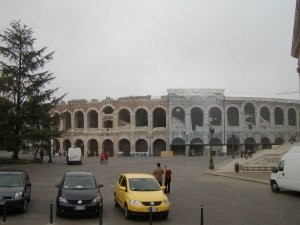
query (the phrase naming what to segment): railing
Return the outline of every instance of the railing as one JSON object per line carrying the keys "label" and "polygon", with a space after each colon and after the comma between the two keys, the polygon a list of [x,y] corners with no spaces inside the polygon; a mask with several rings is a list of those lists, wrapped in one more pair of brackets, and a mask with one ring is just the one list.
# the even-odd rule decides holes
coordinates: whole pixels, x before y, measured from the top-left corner
{"label": "railing", "polygon": [[[130,152],[129,155],[129,157],[149,157],[150,155],[150,153],[148,152]],[[122,157],[124,156],[124,152],[117,152],[117,157]]]}
{"label": "railing", "polygon": [[273,167],[269,166],[245,166],[244,168],[243,166],[243,171],[246,172],[254,172],[252,171],[259,172],[257,171],[264,172],[271,172]]}

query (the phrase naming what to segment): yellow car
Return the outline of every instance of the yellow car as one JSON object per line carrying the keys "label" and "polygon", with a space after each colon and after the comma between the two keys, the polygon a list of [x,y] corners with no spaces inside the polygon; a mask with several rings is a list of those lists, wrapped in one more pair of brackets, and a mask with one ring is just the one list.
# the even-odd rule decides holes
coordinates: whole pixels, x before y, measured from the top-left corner
{"label": "yellow car", "polygon": [[125,218],[129,219],[132,215],[149,215],[150,209],[153,215],[159,215],[167,219],[170,207],[170,203],[167,197],[164,193],[165,187],[161,187],[157,181],[153,176],[149,174],[135,173],[127,173],[125,174],[121,174],[115,186],[114,193],[114,203],[116,207],[120,207],[123,209]]}

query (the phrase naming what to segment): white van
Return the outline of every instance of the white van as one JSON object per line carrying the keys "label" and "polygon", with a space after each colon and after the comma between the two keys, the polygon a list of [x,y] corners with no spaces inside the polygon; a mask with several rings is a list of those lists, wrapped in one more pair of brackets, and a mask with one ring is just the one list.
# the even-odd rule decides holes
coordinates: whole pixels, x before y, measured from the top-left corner
{"label": "white van", "polygon": [[282,189],[286,189],[296,191],[300,191],[300,146],[294,146],[283,156],[279,162],[278,167],[273,168],[270,181],[271,188],[273,192],[279,192],[281,188]]}
{"label": "white van", "polygon": [[82,153],[80,148],[76,147],[77,148],[69,148],[68,150],[66,159],[68,164],[76,164],[74,163],[82,164]]}

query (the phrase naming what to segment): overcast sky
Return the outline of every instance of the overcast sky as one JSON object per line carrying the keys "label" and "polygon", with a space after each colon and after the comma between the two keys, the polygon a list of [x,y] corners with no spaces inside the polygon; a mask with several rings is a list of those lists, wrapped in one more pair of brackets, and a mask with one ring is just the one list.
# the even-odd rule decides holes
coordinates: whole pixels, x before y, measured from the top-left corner
{"label": "overcast sky", "polygon": [[65,100],[78,99],[96,99],[101,100],[107,96],[114,98],[129,96],[145,95],[160,96],[167,94],[167,89],[176,88],[218,88],[225,89],[225,96],[243,96],[285,98],[299,98],[299,94],[279,95],[281,93],[297,91],[299,87],[298,75],[296,71],[297,60],[291,57],[291,51],[295,6],[296,0],[104,0],[0,0],[0,32],[7,28],[12,20],[18,20],[32,28],[36,39],[36,48],[49,46],[49,51],[55,51],[54,60],[45,67],[57,77],[52,85],[59,88],[58,94],[67,93]]}

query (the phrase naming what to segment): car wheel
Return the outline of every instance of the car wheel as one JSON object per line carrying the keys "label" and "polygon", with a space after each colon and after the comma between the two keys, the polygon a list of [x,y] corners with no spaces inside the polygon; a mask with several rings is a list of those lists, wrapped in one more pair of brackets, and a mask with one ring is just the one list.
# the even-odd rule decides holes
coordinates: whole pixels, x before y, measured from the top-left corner
{"label": "car wheel", "polygon": [[119,205],[116,198],[116,194],[114,194],[114,205],[117,209],[119,206]]}
{"label": "car wheel", "polygon": [[28,203],[27,199],[25,199],[21,209],[21,212],[24,213],[26,212],[28,207]]}
{"label": "car wheel", "polygon": [[280,187],[279,189],[278,185],[276,181],[272,181],[271,184],[271,189],[274,193],[278,193],[280,191]]}
{"label": "car wheel", "polygon": [[126,219],[130,219],[131,216],[129,211],[128,208],[127,203],[124,208],[124,215]]}

